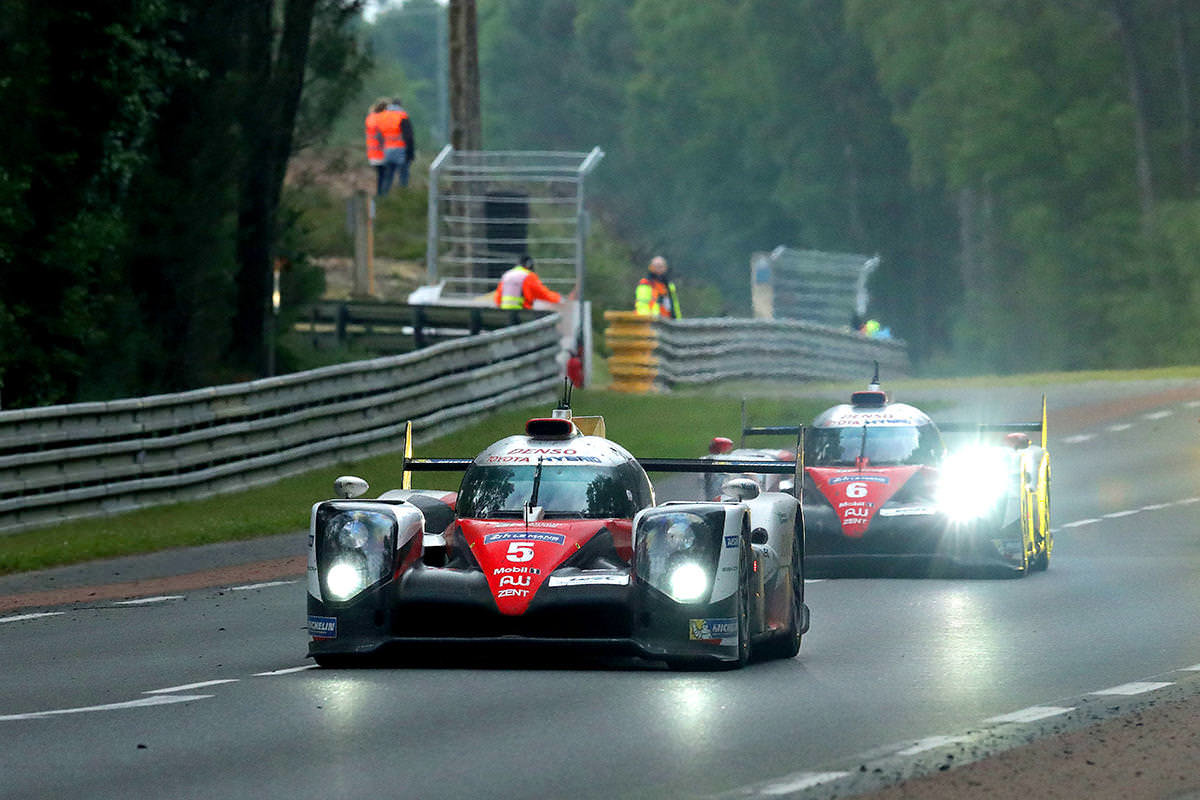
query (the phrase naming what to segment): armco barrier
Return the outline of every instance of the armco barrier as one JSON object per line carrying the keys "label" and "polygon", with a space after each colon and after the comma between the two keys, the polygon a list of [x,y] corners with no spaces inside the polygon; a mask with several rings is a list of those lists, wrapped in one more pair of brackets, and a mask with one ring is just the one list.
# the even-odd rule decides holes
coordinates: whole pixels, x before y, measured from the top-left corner
{"label": "armco barrier", "polygon": [[892,378],[907,375],[909,368],[906,345],[902,341],[868,338],[851,330],[797,321],[723,318],[706,319],[662,320],[655,323],[657,341],[654,354],[658,362],[657,385],[668,388],[681,384],[702,384],[735,378],[818,380],[868,379],[877,360],[883,374]]}
{"label": "armco barrier", "polygon": [[614,390],[640,392],[743,378],[760,379],[835,380],[871,377],[874,362],[878,362],[883,374],[894,378],[908,374],[909,366],[906,346],[902,341],[868,338],[850,330],[796,321],[723,318],[674,320],[639,317],[629,312],[605,312],[609,325],[605,335],[613,355],[608,359]]}
{"label": "armco barrier", "polygon": [[0,412],[0,531],[11,531],[240,489],[325,465],[401,449],[404,422],[412,419],[418,440],[430,439],[509,403],[551,400],[559,384],[557,314],[552,314],[521,325],[436,344],[416,352],[334,366],[262,380],[153,397]]}

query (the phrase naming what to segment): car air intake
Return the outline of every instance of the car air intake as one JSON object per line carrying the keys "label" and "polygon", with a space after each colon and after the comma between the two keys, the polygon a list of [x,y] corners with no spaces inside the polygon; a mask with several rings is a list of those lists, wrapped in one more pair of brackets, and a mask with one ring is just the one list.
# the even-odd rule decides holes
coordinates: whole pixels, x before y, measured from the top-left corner
{"label": "car air intake", "polygon": [[538,439],[568,439],[575,435],[576,429],[571,420],[554,418],[535,418],[527,421],[525,428],[527,436]]}

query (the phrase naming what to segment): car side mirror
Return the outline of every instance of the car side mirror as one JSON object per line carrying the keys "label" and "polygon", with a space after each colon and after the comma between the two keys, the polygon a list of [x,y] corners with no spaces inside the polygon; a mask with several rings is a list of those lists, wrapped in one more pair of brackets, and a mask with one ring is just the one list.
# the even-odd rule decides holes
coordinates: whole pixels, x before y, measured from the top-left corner
{"label": "car side mirror", "polygon": [[727,454],[733,450],[733,441],[726,437],[714,437],[710,443],[708,451],[710,455],[718,455]]}
{"label": "car side mirror", "polygon": [[1010,433],[1005,436],[1005,443],[1015,450],[1022,450],[1030,447],[1030,440],[1027,434],[1018,432]]}
{"label": "car side mirror", "polygon": [[759,527],[751,530],[750,540],[752,544],[764,545],[768,543],[769,537],[768,531],[764,527]]}
{"label": "car side mirror", "polygon": [[753,499],[759,496],[761,490],[759,484],[751,478],[739,477],[726,480],[721,487],[721,498],[728,498],[737,501]]}
{"label": "car side mirror", "polygon": [[364,480],[355,476],[341,476],[334,480],[334,491],[337,496],[341,498],[348,499],[356,498],[367,492],[369,488],[369,484]]}

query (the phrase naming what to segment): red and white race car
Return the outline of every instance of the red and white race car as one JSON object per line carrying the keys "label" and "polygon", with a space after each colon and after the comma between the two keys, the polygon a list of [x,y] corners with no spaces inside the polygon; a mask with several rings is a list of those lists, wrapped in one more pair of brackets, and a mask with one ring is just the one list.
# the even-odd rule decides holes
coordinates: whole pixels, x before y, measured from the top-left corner
{"label": "red and white race car", "polygon": [[[406,456],[404,486],[365,500],[366,482],[348,475],[335,483],[340,498],[315,504],[312,508],[308,566],[309,655],[326,667],[382,652],[406,652],[433,643],[461,645],[546,645],[630,653],[676,666],[741,666],[751,657],[794,657],[810,619],[803,593],[803,521],[794,495],[764,491],[748,480],[716,501],[656,503],[647,471],[742,471],[748,465],[731,460],[637,459],[604,435],[602,419],[573,417],[565,400],[551,417],[528,420],[524,433],[500,439],[472,459],[419,459]],[[458,493],[407,488],[409,470],[462,471]],[[765,471],[794,473],[795,461],[754,464]]]}
{"label": "red and white race car", "polygon": [[[1049,523],[1050,462],[1046,444],[1046,411],[1043,397],[1041,421],[1012,423],[938,424],[914,405],[890,402],[875,379],[867,390],[852,393],[850,402],[829,408],[803,429],[803,478],[800,494],[806,528],[806,567],[808,575],[923,573],[946,567],[995,567],[1018,574],[1047,569],[1053,544]],[[800,433],[799,427],[744,427],[743,435]],[[948,451],[942,434],[956,441],[956,447]],[[1040,434],[1038,443],[1031,442],[1029,433]]]}

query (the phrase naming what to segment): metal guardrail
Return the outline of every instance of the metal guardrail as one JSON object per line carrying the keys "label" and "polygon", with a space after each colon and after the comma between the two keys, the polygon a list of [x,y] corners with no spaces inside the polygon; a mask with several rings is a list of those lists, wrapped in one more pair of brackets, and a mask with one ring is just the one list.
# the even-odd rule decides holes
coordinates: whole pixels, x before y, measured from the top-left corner
{"label": "metal guardrail", "polygon": [[279,377],[161,396],[0,412],[0,531],[10,532],[71,519],[90,517],[245,488],[325,465],[402,449],[404,421],[412,420],[419,439],[431,439],[505,405],[553,398],[559,382],[557,314],[550,314],[516,326],[430,346],[417,352],[333,366]]}
{"label": "metal guardrail", "polygon": [[420,349],[436,343],[504,328],[543,317],[550,312],[538,310],[504,310],[492,307],[445,306],[357,301],[322,301],[308,306],[293,327],[294,331],[309,340],[315,349],[351,344],[373,351],[394,354]]}
{"label": "metal guardrail", "polygon": [[613,355],[610,364],[615,389],[636,392],[712,383],[730,379],[842,380],[870,375],[876,360],[885,374],[895,378],[909,373],[908,349],[903,341],[869,338],[848,329],[789,320],[738,319],[728,318],[670,320],[658,319],[640,329],[632,324],[629,315],[606,312]]}

